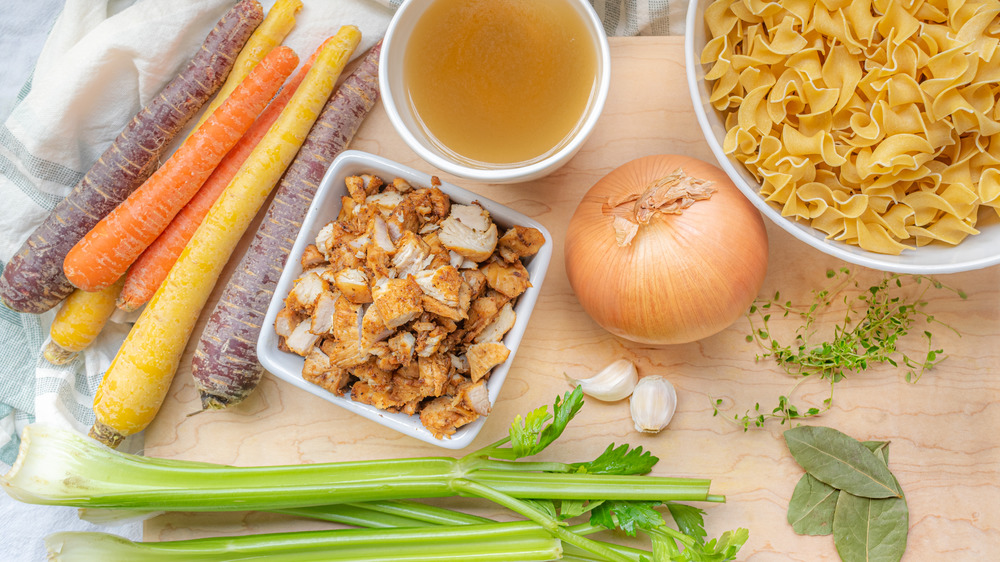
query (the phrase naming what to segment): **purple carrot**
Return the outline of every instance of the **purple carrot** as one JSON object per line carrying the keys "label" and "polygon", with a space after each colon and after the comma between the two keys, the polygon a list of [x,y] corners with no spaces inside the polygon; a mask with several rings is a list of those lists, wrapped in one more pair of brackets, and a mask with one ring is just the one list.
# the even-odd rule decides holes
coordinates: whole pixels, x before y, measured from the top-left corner
{"label": "purple carrot", "polygon": [[273,200],[250,246],[226,286],[205,327],[193,357],[192,371],[201,399],[203,409],[221,409],[242,401],[257,387],[264,370],[258,361],[255,347],[270,300],[316,189],[332,160],[345,149],[378,98],[378,64],[381,45],[380,41],[369,52],[357,68],[342,84],[324,108],[278,187]]}
{"label": "purple carrot", "polygon": [[68,252],[87,232],[145,181],[157,167],[161,156],[172,140],[190,121],[224,82],[244,44],[263,19],[263,10],[257,0],[242,0],[223,16],[183,71],[170,81],[156,97],[138,113],[68,195],[33,232],[6,266],[0,279],[0,297],[9,308],[23,313],[41,313],[53,308],[74,290],[64,273],[63,262]]}

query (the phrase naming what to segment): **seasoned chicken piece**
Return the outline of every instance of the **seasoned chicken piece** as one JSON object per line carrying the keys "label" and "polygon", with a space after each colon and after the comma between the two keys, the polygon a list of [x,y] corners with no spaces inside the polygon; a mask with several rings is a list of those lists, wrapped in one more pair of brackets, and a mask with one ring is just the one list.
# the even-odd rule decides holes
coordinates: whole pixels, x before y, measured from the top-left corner
{"label": "seasoned chicken piece", "polygon": [[358,340],[342,340],[324,339],[321,344],[321,348],[325,354],[329,357],[332,365],[340,368],[349,369],[361,364],[368,360],[370,355],[360,350],[360,344]]}
{"label": "seasoned chicken piece", "polygon": [[437,353],[428,357],[417,357],[419,377],[420,383],[429,389],[428,396],[439,396],[442,394],[450,376],[452,367],[450,358],[447,354]]}
{"label": "seasoned chicken piece", "polygon": [[395,246],[389,234],[387,225],[385,219],[380,215],[376,214],[372,218],[367,228],[366,233],[371,239],[373,244],[382,250],[390,254],[395,251]]}
{"label": "seasoned chicken piece", "polygon": [[448,216],[451,206],[450,199],[437,187],[425,188],[417,189],[408,193],[407,197],[411,200],[418,215],[421,219],[422,223],[436,223]]}
{"label": "seasoned chicken piece", "polygon": [[447,248],[475,262],[482,262],[491,256],[497,244],[497,227],[490,219],[488,212],[478,205],[452,205],[450,215],[441,222],[441,229],[438,234],[442,244]]}
{"label": "seasoned chicken piece", "polygon": [[345,180],[345,185],[350,196],[356,203],[361,204],[365,203],[367,193],[366,193],[364,180],[359,176],[348,176]]}
{"label": "seasoned chicken piece", "polygon": [[308,355],[321,337],[313,333],[309,330],[311,323],[304,321],[299,323],[285,340],[285,345],[293,352],[304,357]]}
{"label": "seasoned chicken piece", "polygon": [[373,300],[387,328],[394,329],[416,318],[423,310],[421,303],[422,291],[412,276],[401,279],[382,279],[372,288]]}
{"label": "seasoned chicken piece", "polygon": [[369,196],[367,200],[367,204],[374,205],[374,209],[382,216],[387,216],[404,200],[404,196],[393,190],[387,190],[382,192]]}
{"label": "seasoned chicken piece", "polygon": [[365,272],[359,269],[348,268],[338,271],[334,276],[336,288],[340,291],[343,296],[353,303],[358,304],[372,303],[372,297],[368,282],[368,278]]}
{"label": "seasoned chicken piece", "polygon": [[387,187],[393,189],[399,193],[404,194],[412,190],[412,186],[405,179],[397,177],[393,179],[392,183]]}
{"label": "seasoned chicken piece", "polygon": [[291,308],[285,307],[280,310],[276,316],[274,327],[277,335],[282,338],[286,338],[290,336],[295,327],[301,322],[301,317]]}
{"label": "seasoned chicken piece", "polygon": [[393,376],[392,372],[377,367],[377,358],[370,358],[362,363],[349,369],[350,374],[374,389],[383,389],[391,387]]}
{"label": "seasoned chicken piece", "polygon": [[469,342],[487,327],[497,315],[502,307],[511,300],[504,295],[490,289],[488,289],[483,296],[473,301],[469,309],[468,318],[463,325],[466,331],[465,341]]}
{"label": "seasoned chicken piece", "polygon": [[388,393],[389,388],[380,388],[374,387],[365,382],[359,381],[354,384],[351,389],[351,399],[356,402],[367,404],[379,409],[394,413],[402,411],[406,404],[392,398]]}
{"label": "seasoned chicken piece", "polygon": [[529,273],[519,260],[509,264],[499,260],[492,260],[479,269],[485,276],[490,287],[499,292],[513,299],[523,293],[527,288],[532,286],[529,279]]}
{"label": "seasoned chicken piece", "polygon": [[316,304],[311,318],[310,331],[314,334],[323,336],[332,330],[336,313],[336,302],[340,295],[330,291],[324,291],[319,297]]}
{"label": "seasoned chicken piece", "polygon": [[537,253],[545,243],[545,239],[541,232],[534,228],[515,225],[506,231],[499,239],[497,249],[498,253],[503,260],[509,263],[519,262],[521,258],[529,257]]}
{"label": "seasoned chicken piece", "polygon": [[420,271],[414,278],[426,298],[434,299],[449,307],[457,307],[459,302],[459,292],[463,280],[457,269],[448,264],[432,270]]}
{"label": "seasoned chicken piece", "polygon": [[411,200],[407,198],[401,201],[386,218],[387,227],[391,238],[395,243],[406,232],[415,232],[419,229],[420,223],[420,219]]}
{"label": "seasoned chicken piece", "polygon": [[420,413],[421,422],[436,438],[440,439],[453,434],[461,427],[473,421],[480,416],[475,411],[461,406],[454,405],[452,397],[440,397],[433,400],[423,407]]}
{"label": "seasoned chicken piece", "polygon": [[502,307],[498,313],[493,319],[474,339],[475,343],[494,342],[499,342],[503,337],[513,326],[516,320],[516,314],[511,304],[507,303]]}
{"label": "seasoned chicken piece", "polygon": [[305,273],[295,280],[292,288],[288,296],[285,300],[285,306],[303,315],[311,315],[312,312],[320,295],[329,289],[329,285],[320,276],[316,271],[310,271]]}
{"label": "seasoned chicken piece", "polygon": [[392,258],[389,253],[383,250],[375,244],[371,244],[367,250],[367,254],[365,258],[365,264],[368,271],[370,283],[375,284],[379,281],[386,278],[395,278],[399,276],[392,265]]}
{"label": "seasoned chicken piece", "polygon": [[302,373],[303,379],[319,386],[338,396],[342,396],[350,379],[350,375],[347,370],[335,367],[331,363],[329,357],[318,347],[314,347],[305,360]]}
{"label": "seasoned chicken piece", "polygon": [[360,338],[363,314],[363,310],[362,306],[351,302],[342,296],[336,300],[333,326],[330,332],[337,341],[348,341],[360,342]]}
{"label": "seasoned chicken piece", "polygon": [[380,188],[384,185],[384,181],[380,177],[369,174],[361,174],[361,178],[363,182],[366,195],[372,195],[378,192]]}
{"label": "seasoned chicken piece", "polygon": [[475,412],[480,415],[485,416],[489,414],[491,410],[491,405],[485,381],[462,384],[459,388],[456,397],[460,405]]}
{"label": "seasoned chicken piece", "polygon": [[410,231],[405,231],[396,243],[396,250],[392,258],[392,266],[400,278],[409,275],[415,275],[429,265],[430,247],[419,236]]}
{"label": "seasoned chicken piece", "polygon": [[470,287],[471,291],[470,298],[474,300],[480,298],[484,293],[487,286],[487,277],[478,269],[461,270],[462,277]]}
{"label": "seasoned chicken piece", "polygon": [[388,340],[388,346],[394,357],[401,365],[408,365],[411,361],[414,355],[416,338],[411,332],[398,332]]}
{"label": "seasoned chicken piece", "polygon": [[332,221],[324,226],[317,235],[315,241],[315,246],[318,251],[330,261],[331,252],[342,245],[351,243],[357,236],[347,230],[343,224],[338,221]]}
{"label": "seasoned chicken piece", "polygon": [[428,246],[432,260],[425,268],[436,268],[445,265],[449,265],[451,261],[451,257],[450,252],[442,243],[439,236],[439,232],[432,232],[421,237]]}
{"label": "seasoned chicken piece", "polygon": [[438,352],[442,342],[448,333],[442,326],[436,326],[430,332],[420,332],[416,342],[415,351],[419,357],[429,357]]}
{"label": "seasoned chicken piece", "polygon": [[303,270],[307,270],[315,266],[321,265],[326,261],[326,257],[320,252],[315,244],[311,244],[306,246],[300,259],[300,263]]}
{"label": "seasoned chicken piece", "polygon": [[373,345],[390,337],[393,333],[393,329],[388,328],[385,324],[376,306],[369,306],[363,315],[361,331],[361,347],[362,351],[368,352]]}
{"label": "seasoned chicken piece", "polygon": [[450,357],[454,371],[459,374],[470,374],[470,364],[466,354],[458,355],[451,353]]}
{"label": "seasoned chicken piece", "polygon": [[511,351],[500,342],[485,342],[470,345],[467,351],[466,356],[469,362],[471,379],[476,382],[486,376],[492,368],[506,361]]}
{"label": "seasoned chicken piece", "polygon": [[338,219],[344,226],[349,231],[359,235],[364,233],[373,217],[379,213],[377,205],[368,202],[360,203],[349,197],[342,197],[343,209]]}

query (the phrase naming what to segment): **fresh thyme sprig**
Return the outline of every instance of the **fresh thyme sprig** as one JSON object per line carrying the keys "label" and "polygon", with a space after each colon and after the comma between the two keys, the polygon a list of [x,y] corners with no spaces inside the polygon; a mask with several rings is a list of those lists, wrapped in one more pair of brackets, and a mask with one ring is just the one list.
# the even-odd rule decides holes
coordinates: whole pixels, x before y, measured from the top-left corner
{"label": "fresh thyme sprig", "polygon": [[[850,374],[867,370],[871,366],[886,363],[895,367],[906,366],[906,382],[916,382],[923,374],[946,358],[942,349],[934,347],[932,332],[928,329],[922,330],[921,336],[926,342],[926,352],[918,359],[898,348],[900,340],[909,334],[915,322],[922,318],[927,324],[938,324],[958,333],[954,328],[941,322],[925,310],[928,303],[925,297],[930,289],[950,291],[963,299],[968,298],[963,291],[950,287],[928,276],[887,273],[876,283],[865,289],[848,268],[827,271],[827,278],[833,280],[831,287],[813,292],[813,302],[805,307],[782,300],[779,291],[770,299],[757,299],[748,311],[751,329],[746,341],[758,343],[764,351],[756,356],[756,360],[772,359],[787,373],[799,378],[789,395],[781,395],[772,411],[762,410],[759,403],[742,415],[735,414],[733,419],[747,430],[751,427],[762,427],[767,420],[776,419],[783,423],[819,415],[831,408],[835,384]],[[789,397],[801,382],[811,377],[828,381],[831,391],[821,407],[811,407],[803,411],[791,403]],[[801,322],[790,345],[781,343],[772,333],[771,318],[796,318]],[[842,321],[834,325],[832,335],[825,339],[817,334],[821,316],[837,302],[842,302],[846,307]],[[901,295],[898,291],[913,284],[923,288],[914,296]],[[719,415],[722,402],[720,398],[714,402],[714,415]]]}

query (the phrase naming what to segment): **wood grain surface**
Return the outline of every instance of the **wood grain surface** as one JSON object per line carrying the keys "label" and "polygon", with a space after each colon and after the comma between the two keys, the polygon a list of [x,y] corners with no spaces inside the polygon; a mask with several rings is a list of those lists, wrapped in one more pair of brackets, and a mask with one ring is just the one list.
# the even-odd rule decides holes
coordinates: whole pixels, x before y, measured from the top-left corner
{"label": "wood grain surface", "polygon": [[[739,559],[758,562],[838,560],[832,538],[796,536],[784,519],[788,501],[802,472],[783,444],[780,424],[745,432],[730,419],[758,402],[769,408],[797,382],[769,361],[755,362],[756,346],[745,341],[750,322],[744,318],[722,333],[689,345],[655,347],[633,344],[609,335],[586,316],[568,284],[563,263],[563,234],[580,197],[598,178],[630,159],[657,153],[678,153],[713,161],[695,120],[685,85],[682,38],[612,39],[613,69],[610,96],[599,125],[578,156],[554,175],[531,184],[507,186],[480,185],[444,175],[446,179],[540,220],[555,236],[555,253],[537,305],[501,396],[476,443],[477,447],[502,437],[514,416],[546,403],[568,388],[563,373],[583,378],[618,357],[634,359],[642,375],[663,374],[676,385],[680,405],[668,429],[657,435],[640,435],[633,430],[627,402],[603,403],[591,400],[547,456],[581,460],[594,457],[611,442],[643,445],[661,458],[654,474],[712,477],[714,492],[727,495],[727,504],[705,506],[710,535],[741,526],[750,529],[750,538]],[[910,515],[909,545],[904,560],[989,560],[1000,550],[1000,339],[1000,267],[939,278],[969,294],[967,301],[945,292],[932,292],[927,310],[962,334],[935,327],[935,340],[950,356],[915,384],[905,383],[902,370],[878,367],[838,383],[832,409],[812,422],[833,427],[857,438],[892,441],[890,465],[907,495]],[[244,465],[300,463],[445,454],[443,450],[393,432],[266,375],[255,395],[234,410],[187,416],[199,408],[188,365],[195,337],[158,418],[146,433],[146,455]],[[771,260],[762,296],[781,290],[782,298],[801,303],[827,284],[825,270],[846,265],[809,247],[769,224]],[[201,536],[325,527],[318,523],[262,513],[202,514],[171,513],[146,522],[146,540],[169,540]],[[380,154],[426,172],[435,173],[403,144],[379,106],[362,127],[352,148]],[[796,388],[792,400],[801,407],[821,404],[830,387],[821,381],[807,381]],[[862,283],[879,279],[880,273],[852,266]],[[720,399],[729,417],[713,417],[712,399]],[[455,499],[439,503],[491,511],[481,505]],[[920,353],[923,341],[914,339],[901,347]]]}

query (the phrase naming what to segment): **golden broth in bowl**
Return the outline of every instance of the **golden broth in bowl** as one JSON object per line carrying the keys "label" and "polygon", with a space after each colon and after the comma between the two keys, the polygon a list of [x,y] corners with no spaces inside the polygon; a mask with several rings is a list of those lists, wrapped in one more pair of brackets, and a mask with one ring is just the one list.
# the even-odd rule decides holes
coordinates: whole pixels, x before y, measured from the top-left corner
{"label": "golden broth in bowl", "polygon": [[402,71],[410,110],[426,134],[439,149],[454,158],[472,165],[517,165],[538,160],[560,149],[580,126],[597,89],[597,50],[580,11],[568,0],[436,0],[416,22],[406,47]]}

